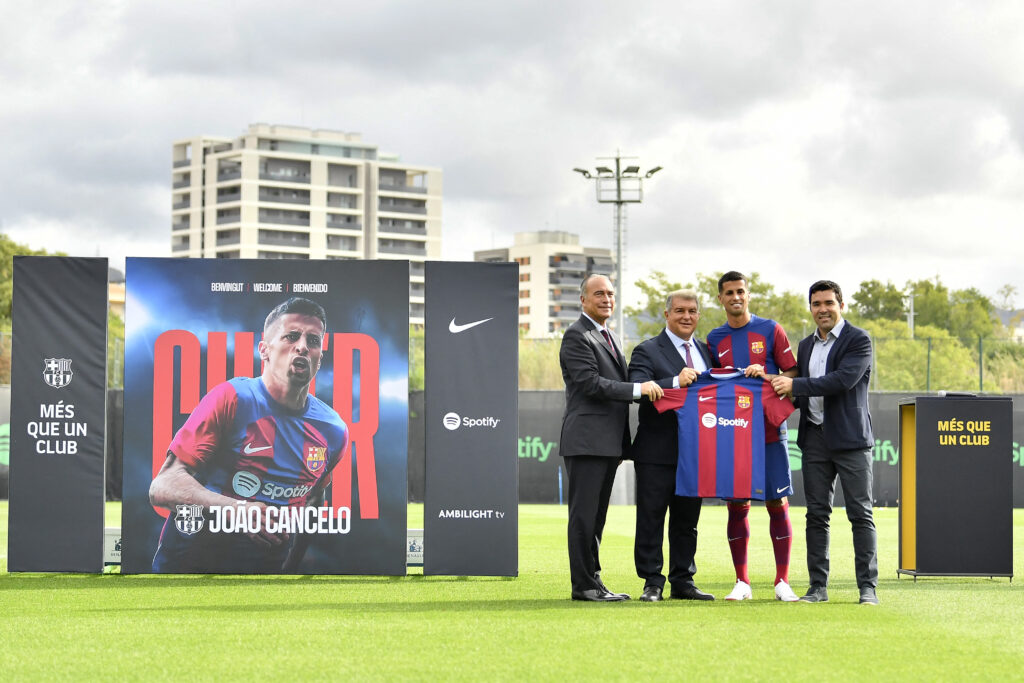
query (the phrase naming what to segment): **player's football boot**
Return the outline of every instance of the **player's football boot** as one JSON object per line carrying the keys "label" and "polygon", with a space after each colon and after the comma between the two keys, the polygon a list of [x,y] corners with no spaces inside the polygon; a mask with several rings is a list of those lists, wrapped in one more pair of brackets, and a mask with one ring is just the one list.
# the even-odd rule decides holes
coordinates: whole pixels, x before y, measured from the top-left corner
{"label": "player's football boot", "polygon": [[783,581],[779,581],[775,586],[775,599],[780,601],[789,602],[795,602],[799,599],[787,582]]}
{"label": "player's football boot", "polygon": [[725,598],[725,600],[729,601],[752,600],[752,591],[750,585],[741,580],[738,579],[733,589]]}

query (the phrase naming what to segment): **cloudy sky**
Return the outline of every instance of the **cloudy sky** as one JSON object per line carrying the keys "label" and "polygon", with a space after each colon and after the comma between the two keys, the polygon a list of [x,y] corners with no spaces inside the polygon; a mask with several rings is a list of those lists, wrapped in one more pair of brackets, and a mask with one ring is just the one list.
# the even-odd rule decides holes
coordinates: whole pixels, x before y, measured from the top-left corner
{"label": "cloudy sky", "polygon": [[511,244],[513,232],[544,229],[578,232],[586,245],[612,246],[612,206],[596,204],[593,184],[570,170],[621,150],[644,168],[665,167],[645,185],[645,203],[628,207],[626,283],[659,268],[684,283],[697,273],[732,269],[756,271],[780,288],[799,290],[818,277],[834,278],[852,293],[863,279],[904,281],[936,276],[952,288],[977,287],[992,298],[1005,283],[1018,288],[1017,306],[1024,302],[1024,3],[911,0],[900,2],[793,1],[631,2],[525,0],[436,2],[119,1],[2,0],[0,31],[1,230],[21,243],[122,262],[125,256],[169,256],[171,141],[200,134],[235,137],[254,121],[357,132],[405,161],[444,169],[443,256],[470,260],[473,250]]}

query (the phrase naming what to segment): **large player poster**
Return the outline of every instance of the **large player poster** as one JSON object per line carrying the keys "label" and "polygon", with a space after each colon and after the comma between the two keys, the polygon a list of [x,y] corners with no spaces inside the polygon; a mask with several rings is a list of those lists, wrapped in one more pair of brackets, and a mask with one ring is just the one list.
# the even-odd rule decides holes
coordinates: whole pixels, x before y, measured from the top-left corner
{"label": "large player poster", "polygon": [[408,262],[400,261],[211,260],[131,258],[127,262],[122,550],[123,573],[214,573],[405,574],[408,395]]}

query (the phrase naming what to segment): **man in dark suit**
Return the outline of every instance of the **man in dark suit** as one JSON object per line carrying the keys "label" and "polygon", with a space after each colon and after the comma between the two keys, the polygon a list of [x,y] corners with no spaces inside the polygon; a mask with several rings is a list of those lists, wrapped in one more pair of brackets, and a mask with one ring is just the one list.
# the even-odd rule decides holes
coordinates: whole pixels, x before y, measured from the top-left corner
{"label": "man in dark suit", "polygon": [[628,600],[628,595],[609,591],[600,578],[599,547],[616,469],[629,448],[630,438],[628,419],[629,404],[643,395],[654,401],[662,396],[662,390],[655,382],[633,383],[627,381],[627,367],[618,340],[605,326],[615,307],[615,291],[609,279],[601,275],[590,275],[581,282],[581,300],[583,315],[566,330],[562,340],[559,357],[565,388],[565,409],[559,447],[568,475],[568,549],[573,599],[600,602]]}
{"label": "man in dark suit", "polygon": [[802,468],[807,507],[806,543],[810,588],[800,600],[808,603],[828,601],[827,587],[829,571],[829,524],[837,475],[843,487],[847,516],[852,525],[855,566],[861,604],[877,605],[877,541],[872,512],[872,470],[874,441],[868,405],[868,389],[872,352],[870,339],[865,331],[846,322],[841,315],[844,308],[841,289],[834,281],[820,280],[811,286],[809,292],[810,311],[817,326],[817,331],[800,342],[798,353],[798,378],[777,377],[771,381],[777,393],[793,395],[800,410],[798,442],[803,454]]}
{"label": "man in dark suit", "polygon": [[[636,474],[636,524],[634,558],[638,576],[646,582],[640,600],[654,602],[662,600],[666,578],[662,573],[665,512],[669,514],[669,567],[670,597],[684,599],[713,600],[714,596],[699,590],[694,583],[697,527],[702,502],[700,498],[675,496],[675,479],[678,456],[677,418],[673,410],[659,414],[650,402],[640,404],[637,434],[630,451]],[[666,327],[660,334],[639,344],[632,353],[629,368],[629,380],[636,382],[653,380],[663,388],[686,387],[701,373],[713,365],[706,345],[693,335],[700,317],[697,293],[691,290],[677,290],[668,294],[664,312]]]}

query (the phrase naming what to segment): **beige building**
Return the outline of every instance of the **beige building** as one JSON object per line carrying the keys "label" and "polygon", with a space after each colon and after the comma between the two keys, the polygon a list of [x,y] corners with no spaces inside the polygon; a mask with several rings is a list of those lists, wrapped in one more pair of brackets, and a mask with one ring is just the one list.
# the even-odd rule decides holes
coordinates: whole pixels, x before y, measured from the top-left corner
{"label": "beige building", "polygon": [[173,145],[171,248],[175,257],[295,259],[399,259],[410,261],[410,322],[423,323],[424,261],[440,257],[442,189],[442,172],[439,168],[409,165],[361,140],[360,134],[256,123],[237,139],[203,136],[176,141]]}
{"label": "beige building", "polygon": [[614,279],[615,264],[611,249],[580,246],[578,235],[560,231],[517,232],[512,247],[474,252],[474,261],[503,262],[513,261],[519,264],[519,322],[521,331],[528,337],[537,338],[557,336],[581,315],[579,286],[583,278],[590,273],[599,273]]}

